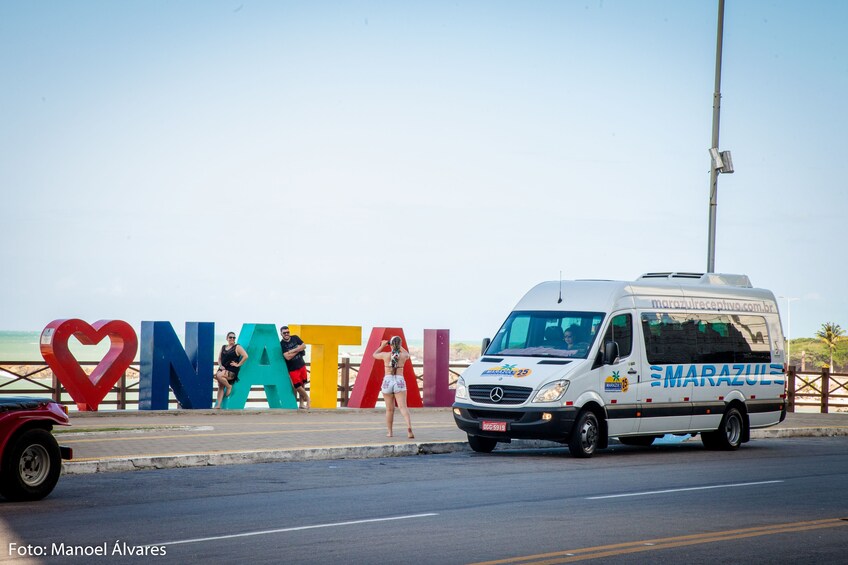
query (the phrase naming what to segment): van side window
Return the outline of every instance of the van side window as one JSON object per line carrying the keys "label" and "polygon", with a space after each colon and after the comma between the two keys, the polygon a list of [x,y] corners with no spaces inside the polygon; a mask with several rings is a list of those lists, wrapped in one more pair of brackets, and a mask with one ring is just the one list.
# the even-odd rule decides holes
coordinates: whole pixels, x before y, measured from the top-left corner
{"label": "van side window", "polygon": [[642,324],[648,363],[659,365],[668,364],[762,362],[771,362],[771,353],[766,321],[763,317],[745,315],[670,313],[651,312],[642,314]]}
{"label": "van side window", "polygon": [[623,359],[631,354],[632,350],[633,328],[631,314],[622,314],[614,317],[607,329],[602,343],[613,341],[618,342],[619,352],[619,358]]}

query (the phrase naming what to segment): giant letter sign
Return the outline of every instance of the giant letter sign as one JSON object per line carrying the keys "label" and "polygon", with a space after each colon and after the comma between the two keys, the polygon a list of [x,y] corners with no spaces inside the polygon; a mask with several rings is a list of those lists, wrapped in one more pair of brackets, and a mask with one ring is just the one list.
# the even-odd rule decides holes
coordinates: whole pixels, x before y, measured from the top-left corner
{"label": "giant letter sign", "polygon": [[[380,328],[374,327],[365,350],[355,384],[347,407],[360,408],[374,408],[380,392],[383,379],[385,375],[385,369],[383,361],[374,359],[373,354],[380,344],[381,340],[388,340],[393,336],[397,335],[401,337],[403,347],[408,350],[408,348],[402,328]],[[418,408],[423,406],[416,376],[411,361],[407,361],[402,368],[404,378],[407,388],[407,405],[411,408]]]}
{"label": "giant letter sign", "polygon": [[[48,324],[42,332],[40,340],[40,351],[47,364],[76,403],[79,411],[96,411],[99,404],[124,373],[134,358],[138,348],[138,340],[133,328],[122,320],[100,320],[91,325],[81,319],[58,319]],[[79,363],[68,348],[68,340],[72,335],[85,345],[95,345],[107,337],[112,341],[109,351],[92,372],[90,376],[85,373]]]}
{"label": "giant letter sign", "polygon": [[143,321],[141,327],[141,339],[139,401],[139,410],[168,410],[168,392],[171,387],[181,408],[192,409],[207,409],[212,407],[212,388],[214,357],[214,323],[189,322],[185,324],[186,348],[183,348],[170,322],[162,321]]}
{"label": "giant letter sign", "polygon": [[353,326],[293,325],[289,324],[291,332],[299,336],[303,341],[311,346],[311,408],[337,408],[338,382],[338,351],[339,345],[361,345],[361,326]]}
{"label": "giant letter sign", "polygon": [[428,407],[451,407],[455,399],[455,391],[449,388],[450,371],[449,366],[450,349],[449,330],[424,329],[424,369],[423,373],[424,405]]}
{"label": "giant letter sign", "polygon": [[297,403],[274,324],[244,324],[238,339],[248,356],[248,361],[239,369],[238,380],[233,387],[231,395],[223,400],[222,407],[226,409],[244,409],[252,385],[263,385],[269,408],[297,409]]}

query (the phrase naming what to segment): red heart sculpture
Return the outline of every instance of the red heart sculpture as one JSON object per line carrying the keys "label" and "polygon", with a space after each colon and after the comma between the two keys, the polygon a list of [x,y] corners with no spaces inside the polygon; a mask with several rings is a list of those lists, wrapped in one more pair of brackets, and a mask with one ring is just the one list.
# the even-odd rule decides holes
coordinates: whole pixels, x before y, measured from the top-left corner
{"label": "red heart sculpture", "polygon": [[[40,348],[43,358],[61,383],[76,403],[79,411],[96,411],[99,404],[125,372],[135,357],[138,347],[137,335],[129,324],[120,320],[100,320],[91,325],[81,319],[60,319],[52,322],[46,326],[41,335]],[[111,345],[109,351],[96,367],[90,376],[85,373],[77,360],[68,349],[68,340],[72,335],[85,345],[95,345],[106,337],[110,337]]]}

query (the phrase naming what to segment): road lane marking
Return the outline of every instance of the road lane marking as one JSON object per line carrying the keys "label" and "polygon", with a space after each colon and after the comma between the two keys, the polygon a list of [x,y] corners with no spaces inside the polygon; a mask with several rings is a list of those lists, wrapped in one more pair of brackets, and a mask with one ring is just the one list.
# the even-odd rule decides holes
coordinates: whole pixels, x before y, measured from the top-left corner
{"label": "road lane marking", "polygon": [[711,485],[706,486],[669,489],[610,495],[606,495],[586,497],[587,500],[596,500],[617,498],[641,496],[679,492],[739,487],[779,483],[785,482],[782,480],[773,480],[769,481],[763,481],[731,484]]}
{"label": "road lane marking", "polygon": [[173,541],[160,543],[148,544],[147,547],[156,546],[168,546],[182,544],[198,543],[210,541],[247,537],[278,533],[282,533],[314,529],[336,527],[372,523],[392,521],[411,519],[437,516],[437,513],[423,513],[419,514],[379,518],[358,520],[342,522],[312,525],[241,533]]}
{"label": "road lane marking", "polygon": [[621,555],[626,554],[725,541],[768,535],[801,532],[832,527],[848,526],[848,520],[841,518],[832,518],[811,521],[788,523],[698,534],[693,534],[674,537],[636,541],[526,556],[476,563],[472,565],[501,565],[510,564],[533,565],[552,565]]}

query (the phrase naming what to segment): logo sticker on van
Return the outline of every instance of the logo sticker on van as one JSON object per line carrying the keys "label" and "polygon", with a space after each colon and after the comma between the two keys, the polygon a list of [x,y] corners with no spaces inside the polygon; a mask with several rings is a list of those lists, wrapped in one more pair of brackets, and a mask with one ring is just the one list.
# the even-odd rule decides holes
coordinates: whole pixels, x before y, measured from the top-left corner
{"label": "logo sticker on van", "polygon": [[533,370],[526,368],[516,368],[516,365],[503,364],[504,365],[488,369],[480,374],[483,376],[487,375],[510,376],[517,378],[525,377],[531,374]]}
{"label": "logo sticker on van", "polygon": [[620,377],[619,371],[613,371],[613,374],[605,378],[604,387],[605,392],[627,392],[629,389],[629,382],[627,377]]}

